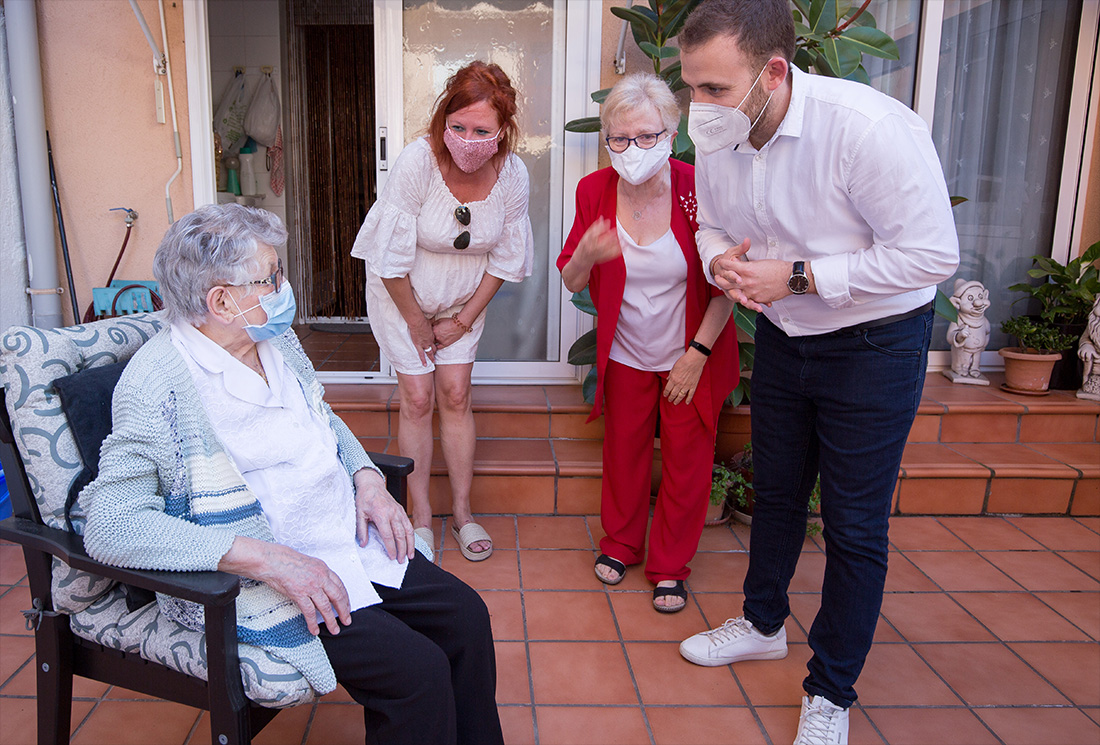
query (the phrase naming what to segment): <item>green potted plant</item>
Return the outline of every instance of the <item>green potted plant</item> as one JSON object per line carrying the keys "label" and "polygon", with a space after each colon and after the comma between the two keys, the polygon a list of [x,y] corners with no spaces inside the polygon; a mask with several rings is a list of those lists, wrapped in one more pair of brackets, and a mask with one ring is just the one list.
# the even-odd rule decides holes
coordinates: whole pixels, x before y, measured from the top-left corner
{"label": "green potted plant", "polygon": [[[709,526],[725,524],[734,513],[747,503],[751,503],[751,484],[740,471],[716,462],[713,468],[709,507],[705,524]],[[741,520],[745,521],[743,511]]]}
{"label": "green potted plant", "polygon": [[1060,360],[1062,351],[1073,347],[1076,337],[1061,331],[1051,322],[1044,319],[1025,316],[1016,316],[1001,323],[1001,330],[1006,334],[1015,338],[1020,346],[1003,348],[998,351],[1005,364],[1005,383],[1001,386],[1010,392],[1028,395],[1044,395],[1048,392],[1051,372],[1055,363]]}
{"label": "green potted plant", "polygon": [[[716,463],[713,473],[711,496],[711,504],[717,504],[716,500],[723,501],[727,505],[726,510],[734,519],[751,526],[754,502],[752,447],[750,442],[732,458],[728,466]],[[818,535],[823,528],[818,518],[821,498],[820,478],[818,478],[811,493],[808,506],[811,519],[807,523],[807,535]]]}
{"label": "green potted plant", "polygon": [[[1038,283],[1018,283],[1008,287],[1010,291],[1026,293],[1022,299],[1033,299],[1040,307],[1040,318],[1062,332],[1078,338],[1084,330],[1091,308],[1100,289],[1100,274],[1094,263],[1100,258],[1100,241],[1088,247],[1081,255],[1064,265],[1051,258],[1037,255],[1032,257],[1033,267],[1026,274]],[[1081,386],[1081,373],[1078,360],[1071,346],[1063,350],[1052,374],[1050,388],[1074,390]]]}

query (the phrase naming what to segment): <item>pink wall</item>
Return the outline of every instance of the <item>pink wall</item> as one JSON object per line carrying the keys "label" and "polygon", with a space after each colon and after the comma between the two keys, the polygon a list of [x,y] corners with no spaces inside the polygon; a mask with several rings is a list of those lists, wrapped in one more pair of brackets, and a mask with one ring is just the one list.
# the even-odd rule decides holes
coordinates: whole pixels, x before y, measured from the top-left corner
{"label": "pink wall", "polygon": [[[124,213],[107,211],[114,207],[130,207],[140,214],[116,277],[123,279],[152,279],[151,264],[155,250],[168,225],[164,187],[176,168],[167,82],[163,77],[166,124],[157,123],[154,102],[154,79],[151,52],[128,0],[36,0],[47,126],[50,134],[75,285],[81,314],[92,299],[91,287],[104,286],[125,235]],[[165,0],[165,13],[183,157],[183,170],[170,190],[176,219],[193,209],[190,161],[182,0]],[[162,47],[157,0],[137,0],[158,45]],[[71,322],[71,304],[66,296],[62,304],[66,322]],[[59,254],[58,266],[63,271],[64,263]]]}

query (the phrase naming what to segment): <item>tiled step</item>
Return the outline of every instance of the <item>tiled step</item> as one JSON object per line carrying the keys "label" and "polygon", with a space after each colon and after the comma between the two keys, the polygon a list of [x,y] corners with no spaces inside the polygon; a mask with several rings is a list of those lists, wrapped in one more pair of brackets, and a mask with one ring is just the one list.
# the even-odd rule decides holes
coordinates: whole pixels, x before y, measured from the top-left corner
{"label": "tiled step", "polygon": [[[599,508],[603,422],[585,423],[591,408],[583,402],[579,386],[474,386],[473,403],[477,433],[472,491],[475,512],[485,513],[530,514],[598,514]],[[396,453],[400,411],[396,385],[333,385],[326,387],[326,399],[368,449]],[[429,494],[434,512],[441,515],[450,511],[450,489],[440,441],[438,413],[434,421],[435,445]]]}
{"label": "tiled step", "polygon": [[[895,514],[916,515],[1028,514],[1099,515],[1100,507],[1100,404],[1078,400],[1069,392],[1054,392],[1043,398],[1024,397],[999,391],[996,373],[991,388],[955,386],[937,374],[930,374],[902,463],[895,500]],[[478,437],[474,467],[474,507],[477,512],[516,514],[596,514],[599,510],[603,422],[585,423],[590,407],[582,401],[579,386],[474,386],[473,401]],[[398,452],[399,401],[394,385],[331,385],[326,398],[369,449]],[[725,408],[720,420],[715,460],[727,460],[750,439],[751,407]],[[436,513],[449,512],[449,486],[441,450],[437,445],[432,470],[431,499]]]}
{"label": "tiled step", "polygon": [[939,374],[930,374],[902,462],[895,511],[901,514],[1049,514],[1098,515],[1100,508],[1100,404],[1077,399],[1071,391],[1053,391],[1045,397],[1015,395],[999,389],[1002,375],[992,372],[990,387],[955,386]]}

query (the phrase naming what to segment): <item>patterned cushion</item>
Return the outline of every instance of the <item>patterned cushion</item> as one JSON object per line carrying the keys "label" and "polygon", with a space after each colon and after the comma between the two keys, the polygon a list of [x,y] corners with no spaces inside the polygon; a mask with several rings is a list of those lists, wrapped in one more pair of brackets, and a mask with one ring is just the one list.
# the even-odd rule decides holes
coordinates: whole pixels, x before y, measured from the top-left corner
{"label": "patterned cushion", "polygon": [[[0,340],[0,381],[7,389],[6,400],[15,436],[36,503],[44,523],[50,527],[65,529],[65,503],[70,486],[84,468],[52,382],[81,370],[127,360],[163,326],[161,314],[153,313],[106,320],[79,326],[50,330],[21,326],[10,328]],[[83,610],[111,587],[111,582],[84,572],[77,572],[55,559],[53,570],[53,598],[56,610],[71,613]],[[82,534],[85,517],[77,503],[71,512],[74,530]]]}
{"label": "patterned cushion", "polygon": [[[0,384],[5,385],[8,411],[34,498],[45,525],[65,530],[65,503],[70,486],[84,468],[52,381],[82,370],[127,360],[165,324],[161,312],[129,316],[51,331],[20,326],[10,328],[0,339]],[[203,635],[164,618],[155,602],[131,612],[127,607],[122,589],[109,580],[74,569],[55,559],[53,567],[53,601],[56,610],[70,614],[73,631],[80,636],[112,648],[138,653],[144,658],[205,680],[207,676]],[[252,645],[238,644],[245,695],[262,706],[283,707],[314,700],[316,694],[295,668]],[[77,502],[70,512],[74,531],[82,534],[85,518]]]}
{"label": "patterned cushion", "polygon": [[[116,587],[82,611],[71,616],[71,628],[75,634],[110,648],[138,654],[143,658],[203,680],[207,679],[206,655],[203,634],[185,628],[163,616],[155,602],[133,612],[128,611],[121,588]],[[309,702],[315,699],[315,692],[296,669],[288,663],[253,645],[237,644],[244,691],[250,700],[267,707],[281,708]]]}

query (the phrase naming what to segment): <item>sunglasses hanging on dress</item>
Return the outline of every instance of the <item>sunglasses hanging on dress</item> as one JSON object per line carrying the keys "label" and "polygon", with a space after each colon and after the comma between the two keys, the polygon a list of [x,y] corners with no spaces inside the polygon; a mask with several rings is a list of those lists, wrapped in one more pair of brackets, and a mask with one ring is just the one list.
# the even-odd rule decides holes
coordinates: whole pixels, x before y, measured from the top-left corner
{"label": "sunglasses hanging on dress", "polygon": [[[464,205],[460,205],[454,211],[454,215],[457,221],[463,226],[469,226],[471,219],[471,212],[468,206]],[[465,230],[454,239],[453,245],[456,250],[464,250],[469,246],[471,237],[469,230]]]}

